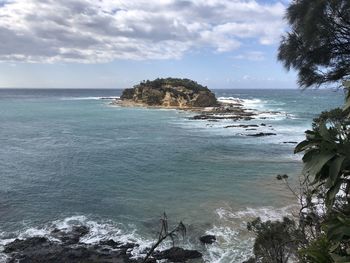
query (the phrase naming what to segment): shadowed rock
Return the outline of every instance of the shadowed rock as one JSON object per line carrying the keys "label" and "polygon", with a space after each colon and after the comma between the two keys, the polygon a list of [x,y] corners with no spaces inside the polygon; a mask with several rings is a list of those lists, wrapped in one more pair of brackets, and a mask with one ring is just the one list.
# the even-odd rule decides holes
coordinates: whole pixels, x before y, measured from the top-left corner
{"label": "shadowed rock", "polygon": [[171,248],[154,254],[154,256],[157,260],[166,259],[171,261],[172,262],[185,262],[186,260],[200,258],[202,257],[202,254],[199,252],[195,250],[187,250],[177,247],[173,247]]}
{"label": "shadowed rock", "polygon": [[259,132],[261,133],[251,134],[246,135],[248,136],[255,137],[269,136],[278,135],[274,133],[267,133]]}
{"label": "shadowed rock", "polygon": [[[3,251],[8,257],[7,263],[45,263],[59,263],[63,262],[76,263],[98,263],[102,262],[125,263],[142,263],[144,259],[140,258],[136,259],[132,257],[131,252],[133,248],[139,246],[137,243],[124,243],[110,239],[101,241],[98,244],[90,245],[79,242],[81,237],[89,233],[89,229],[84,226],[75,226],[69,231],[65,231],[57,229],[53,230],[49,235],[61,241],[52,241],[45,237],[33,237],[22,240],[17,239],[5,246]],[[171,262],[185,262],[189,259],[199,258],[203,256],[200,252],[193,250],[186,250],[178,247],[174,247],[166,250],[155,252],[155,257],[147,259],[147,263],[156,263],[156,259],[165,259]]]}
{"label": "shadowed rock", "polygon": [[205,235],[199,238],[199,240],[204,244],[211,244],[215,242],[216,241],[216,237],[213,235]]}

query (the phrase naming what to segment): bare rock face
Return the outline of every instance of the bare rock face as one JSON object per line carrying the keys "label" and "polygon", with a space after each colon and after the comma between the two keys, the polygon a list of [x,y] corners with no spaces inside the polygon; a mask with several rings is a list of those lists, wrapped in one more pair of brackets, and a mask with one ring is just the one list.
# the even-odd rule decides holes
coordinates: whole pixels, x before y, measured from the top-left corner
{"label": "bare rock face", "polygon": [[186,79],[166,78],[168,79],[157,79],[153,81],[145,81],[129,89],[125,89],[121,97],[121,100],[126,100],[134,102],[134,103],[143,104],[147,106],[174,107],[181,108],[204,107],[213,107],[218,105],[215,95],[206,87],[203,86],[192,80]]}

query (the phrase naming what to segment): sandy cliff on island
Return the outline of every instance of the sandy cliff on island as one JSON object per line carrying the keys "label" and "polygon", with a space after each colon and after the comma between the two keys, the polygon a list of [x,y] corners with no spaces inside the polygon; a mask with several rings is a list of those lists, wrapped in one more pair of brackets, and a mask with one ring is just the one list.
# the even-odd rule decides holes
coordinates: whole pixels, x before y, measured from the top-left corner
{"label": "sandy cliff on island", "polygon": [[162,107],[184,109],[190,108],[213,107],[218,106],[217,100],[214,94],[208,88],[201,85],[194,81],[188,79],[170,78],[158,79],[151,81],[144,81],[132,88],[126,89],[124,90],[120,99],[122,104],[127,105],[134,105],[147,106]]}

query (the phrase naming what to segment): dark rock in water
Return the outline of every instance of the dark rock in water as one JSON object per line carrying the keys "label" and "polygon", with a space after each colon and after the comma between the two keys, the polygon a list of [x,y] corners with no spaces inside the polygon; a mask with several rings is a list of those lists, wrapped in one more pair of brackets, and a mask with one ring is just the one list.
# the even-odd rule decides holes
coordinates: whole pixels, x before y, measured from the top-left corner
{"label": "dark rock in water", "polygon": [[230,125],[223,127],[226,128],[245,128],[256,127],[260,127],[257,125],[253,124],[251,125],[247,125],[241,124],[239,125]]}
{"label": "dark rock in water", "polygon": [[140,245],[133,243],[125,243],[117,242],[111,239],[110,240],[106,240],[102,241],[99,242],[99,245],[104,246],[108,246],[114,249],[125,249],[125,250],[134,248]]}
{"label": "dark rock in water", "polygon": [[286,144],[296,144],[299,142],[291,141],[286,141],[282,143]]}
{"label": "dark rock in water", "polygon": [[118,247],[118,248],[125,249],[129,249],[139,246],[138,244],[130,243],[125,243],[127,244],[123,244]]}
{"label": "dark rock in water", "polygon": [[62,243],[54,242],[42,237],[34,237],[23,240],[16,240],[5,246],[4,252],[10,256],[9,263],[22,262],[35,262],[56,263],[65,262],[78,263],[82,262],[90,263],[105,262],[128,263],[130,257],[126,254],[126,250],[104,250],[98,246],[90,247],[83,244],[75,245],[73,246]]}
{"label": "dark rock in water", "polygon": [[266,124],[264,123],[259,124],[262,126],[266,126]]}
{"label": "dark rock in water", "polygon": [[172,262],[185,262],[186,260],[200,258],[202,257],[202,254],[199,252],[195,250],[187,250],[177,247],[172,247],[172,248],[159,252],[155,253],[154,256],[157,260],[166,259],[171,261]]}
{"label": "dark rock in water", "polygon": [[216,237],[213,235],[205,235],[203,236],[202,236],[198,239],[204,244],[211,244],[215,242],[216,241]]}
{"label": "dark rock in water", "polygon": [[6,245],[4,249],[4,253],[11,253],[15,251],[21,251],[25,250],[29,248],[30,249],[43,246],[44,244],[48,243],[48,239],[43,237],[32,237],[25,240],[21,240],[17,239],[10,243]]}
{"label": "dark rock in water", "polygon": [[272,133],[265,133],[262,132],[254,134],[249,134],[246,136],[256,137],[269,136],[276,135],[278,134]]}
{"label": "dark rock in water", "polygon": [[258,129],[252,128],[248,129],[245,130],[247,131],[252,131],[252,130],[256,131]]}
{"label": "dark rock in water", "polygon": [[[131,250],[135,247],[140,245],[133,243],[122,243],[111,239],[102,241],[94,245],[90,245],[79,242],[80,237],[86,235],[90,230],[84,226],[75,226],[69,231],[65,231],[57,229],[51,232],[51,236],[59,239],[63,242],[52,241],[44,237],[33,237],[22,240],[17,239],[5,246],[3,251],[8,257],[7,263],[59,263],[63,262],[76,263],[98,263],[102,262],[125,263],[143,263],[143,258],[138,259],[132,258]],[[201,258],[203,254],[194,250],[187,250],[175,247],[164,251],[156,252],[154,257],[147,260],[147,263],[156,263],[156,259],[166,259],[170,262],[184,262],[189,259]]]}
{"label": "dark rock in water", "polygon": [[100,245],[104,246],[108,246],[115,249],[115,248],[119,248],[120,244],[121,246],[122,244],[121,242],[117,242],[111,239],[109,240],[104,240],[99,242]]}
{"label": "dark rock in water", "polygon": [[72,230],[68,232],[65,232],[67,231],[57,229],[53,230],[51,234],[56,238],[61,240],[63,243],[70,244],[75,244],[79,242],[80,238],[87,234],[89,232],[89,228],[85,226],[73,226]]}

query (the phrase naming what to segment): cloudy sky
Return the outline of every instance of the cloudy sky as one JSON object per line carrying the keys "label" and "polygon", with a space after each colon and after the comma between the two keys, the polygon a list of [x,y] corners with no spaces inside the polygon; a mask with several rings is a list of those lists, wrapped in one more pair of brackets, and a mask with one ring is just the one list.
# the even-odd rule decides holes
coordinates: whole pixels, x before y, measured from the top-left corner
{"label": "cloudy sky", "polygon": [[288,74],[276,60],[276,52],[281,35],[286,29],[286,24],[283,18],[289,0],[96,0],[0,0],[0,87],[77,88],[125,88],[142,80],[169,76],[191,78],[212,88],[296,88],[294,72]]}

